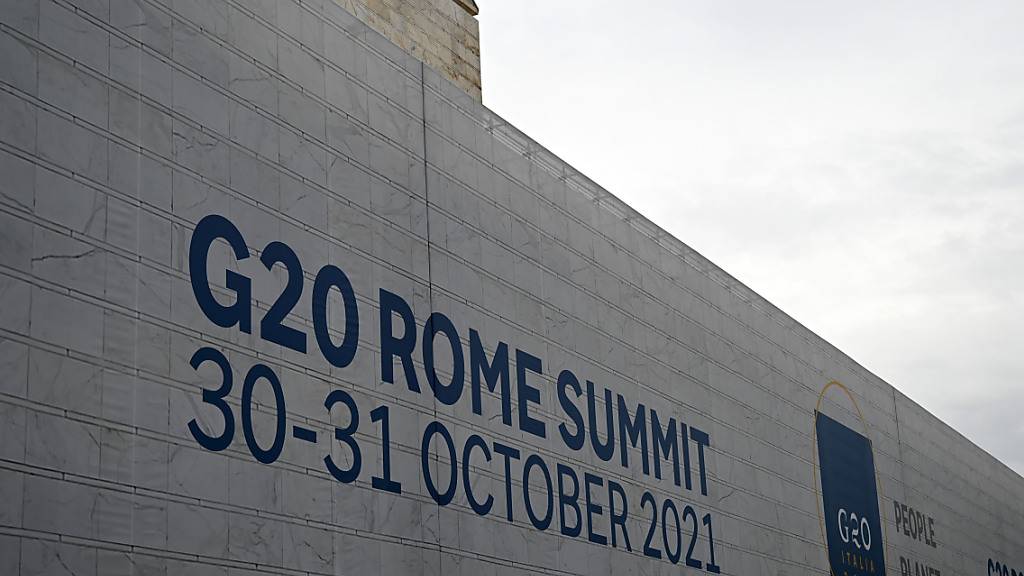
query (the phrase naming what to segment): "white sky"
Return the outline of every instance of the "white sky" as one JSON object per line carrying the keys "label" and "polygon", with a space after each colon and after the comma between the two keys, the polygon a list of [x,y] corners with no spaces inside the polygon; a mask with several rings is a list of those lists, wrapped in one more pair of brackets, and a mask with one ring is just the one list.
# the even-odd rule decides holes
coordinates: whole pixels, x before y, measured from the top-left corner
{"label": "white sky", "polygon": [[480,0],[484,104],[1018,471],[1024,474],[1024,1],[885,1],[881,2],[672,0]]}

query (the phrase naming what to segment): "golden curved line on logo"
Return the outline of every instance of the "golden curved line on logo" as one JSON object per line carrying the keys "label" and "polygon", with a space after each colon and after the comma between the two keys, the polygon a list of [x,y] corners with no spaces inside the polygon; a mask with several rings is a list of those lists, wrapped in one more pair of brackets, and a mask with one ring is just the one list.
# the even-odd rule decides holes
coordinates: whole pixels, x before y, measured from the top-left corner
{"label": "golden curved line on logo", "polygon": [[[825,532],[825,523],[822,497],[819,489],[818,472],[819,465],[817,459],[818,449],[816,420],[812,426],[813,433],[812,456],[812,463],[813,487],[816,498],[822,544],[826,551],[826,558],[828,558],[827,543]],[[833,386],[837,387],[845,393],[850,400],[862,425],[864,434],[871,446],[873,460],[874,458],[874,451],[868,427],[857,402],[854,396],[847,387],[837,380],[831,380],[819,393],[813,418],[820,412],[821,405],[827,391]],[[885,558],[885,547],[888,540],[887,531],[887,524],[884,520],[882,510],[880,505],[879,519],[883,529],[882,553]],[[880,499],[884,502],[885,499],[877,465],[874,468],[876,484]],[[830,574],[836,576],[830,560],[827,560]]]}

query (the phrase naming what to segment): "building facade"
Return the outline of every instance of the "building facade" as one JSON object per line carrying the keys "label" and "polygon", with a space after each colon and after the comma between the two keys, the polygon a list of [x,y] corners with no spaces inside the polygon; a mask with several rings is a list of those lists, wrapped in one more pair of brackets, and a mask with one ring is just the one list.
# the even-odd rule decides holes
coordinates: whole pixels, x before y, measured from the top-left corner
{"label": "building facade", "polygon": [[0,574],[150,575],[643,574],[1021,575],[1024,568],[1024,479],[865,369],[482,106],[453,73],[426,65],[337,3],[326,0],[10,0],[0,3],[0,546]]}

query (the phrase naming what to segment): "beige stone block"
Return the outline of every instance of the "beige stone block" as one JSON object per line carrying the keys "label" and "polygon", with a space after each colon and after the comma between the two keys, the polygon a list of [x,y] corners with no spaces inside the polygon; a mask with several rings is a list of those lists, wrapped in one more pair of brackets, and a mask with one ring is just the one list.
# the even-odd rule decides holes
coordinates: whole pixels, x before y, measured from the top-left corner
{"label": "beige stone block", "polygon": [[438,71],[444,76],[480,100],[479,25],[475,17],[479,9],[473,0],[335,0],[350,12],[410,54]]}

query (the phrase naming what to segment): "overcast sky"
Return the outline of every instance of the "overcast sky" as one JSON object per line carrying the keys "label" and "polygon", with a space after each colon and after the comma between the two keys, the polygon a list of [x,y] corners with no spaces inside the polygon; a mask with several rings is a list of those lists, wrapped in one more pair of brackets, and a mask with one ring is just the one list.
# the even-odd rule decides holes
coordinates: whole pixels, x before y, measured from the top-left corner
{"label": "overcast sky", "polygon": [[1018,471],[1024,474],[1024,164],[1024,1],[943,1],[885,2],[668,0],[480,0],[484,102],[487,106]]}

